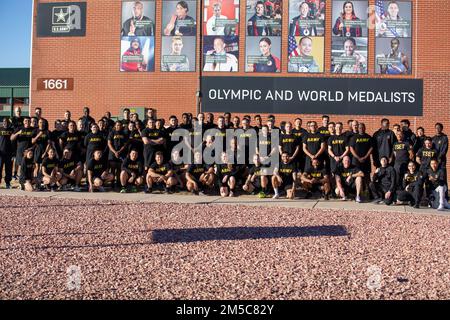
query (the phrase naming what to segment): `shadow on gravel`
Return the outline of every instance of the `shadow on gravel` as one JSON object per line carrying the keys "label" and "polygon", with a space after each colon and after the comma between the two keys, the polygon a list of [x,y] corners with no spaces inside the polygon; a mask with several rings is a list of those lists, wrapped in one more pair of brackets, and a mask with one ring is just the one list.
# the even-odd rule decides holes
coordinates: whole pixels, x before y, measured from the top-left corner
{"label": "shadow on gravel", "polygon": [[161,244],[166,243],[192,242],[222,240],[235,240],[258,239],[288,238],[303,237],[311,237],[330,236],[334,237],[341,236],[348,236],[349,234],[344,226],[336,225],[330,225],[326,226],[291,227],[236,227],[214,228],[173,229],[157,229],[152,231],[152,235],[153,243],[157,243]]}

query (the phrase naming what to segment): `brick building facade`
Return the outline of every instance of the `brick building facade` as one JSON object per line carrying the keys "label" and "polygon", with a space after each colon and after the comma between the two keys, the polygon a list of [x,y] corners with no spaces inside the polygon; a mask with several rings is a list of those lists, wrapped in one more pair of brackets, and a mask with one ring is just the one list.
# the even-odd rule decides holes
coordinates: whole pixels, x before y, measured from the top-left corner
{"label": "brick building facade", "polygon": [[[62,2],[55,0],[34,0],[32,58],[31,105],[43,107],[45,117],[51,120],[62,118],[65,109],[70,109],[75,116],[81,115],[83,106],[90,106],[93,117],[98,118],[108,110],[117,116],[122,106],[141,106],[157,108],[159,117],[167,117],[172,114],[179,115],[183,112],[196,112],[200,73],[199,59],[201,42],[197,40],[197,72],[181,73],[160,72],[161,32],[161,0],[156,2],[155,72],[143,73],[128,73],[119,71],[120,51],[121,0],[88,0],[87,5],[86,37],[76,37],[40,38],[36,36],[37,3]],[[412,74],[403,78],[424,79],[423,117],[409,117],[412,130],[422,125],[428,135],[434,135],[434,122],[443,122],[445,132],[450,132],[450,24],[448,18],[450,14],[449,0],[412,0]],[[377,75],[374,71],[374,63],[375,31],[369,29],[368,52],[368,75],[335,75],[330,73],[330,64],[332,17],[332,1],[326,1],[325,72],[321,74],[287,74],[287,33],[289,28],[288,5],[283,5],[282,68],[282,73],[274,76],[293,77],[365,77],[369,78],[386,77],[395,78],[399,76]],[[74,91],[37,91],[37,78],[74,78]],[[345,121],[351,118],[366,122],[368,133],[373,133],[378,127],[382,116],[332,115],[332,121]],[[320,120],[321,113],[319,109],[317,115],[280,114],[276,121],[291,120],[298,116],[306,120]],[[245,33],[246,23],[245,14],[247,1],[240,2],[240,35]],[[262,76],[244,72],[244,49],[239,62],[239,71],[232,76]],[[390,116],[391,123],[398,123],[403,117]],[[239,46],[245,49],[245,37],[241,35]],[[200,16],[200,1],[198,1],[197,17]],[[369,5],[375,5],[375,0],[369,0]],[[209,72],[208,75],[224,75]],[[196,33],[200,34],[199,26]]]}

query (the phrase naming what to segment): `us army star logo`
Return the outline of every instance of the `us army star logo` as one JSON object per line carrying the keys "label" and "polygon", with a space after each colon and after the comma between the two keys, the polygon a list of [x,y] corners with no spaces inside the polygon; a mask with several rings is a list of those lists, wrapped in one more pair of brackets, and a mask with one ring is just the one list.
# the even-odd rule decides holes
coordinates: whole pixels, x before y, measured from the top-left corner
{"label": "us army star logo", "polygon": [[62,20],[63,22],[67,22],[66,21],[65,17],[69,14],[68,12],[64,12],[62,8],[61,8],[59,12],[60,13],[55,13],[55,15],[57,18],[56,24],[57,23]]}

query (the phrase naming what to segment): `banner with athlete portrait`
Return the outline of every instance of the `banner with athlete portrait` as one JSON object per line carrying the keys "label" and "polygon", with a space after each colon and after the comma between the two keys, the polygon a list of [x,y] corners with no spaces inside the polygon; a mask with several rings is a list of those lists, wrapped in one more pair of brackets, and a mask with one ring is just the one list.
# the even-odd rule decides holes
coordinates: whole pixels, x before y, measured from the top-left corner
{"label": "banner with athlete portrait", "polygon": [[333,37],[332,40],[331,69],[331,73],[342,74],[367,74],[367,37],[344,37],[346,38],[338,37]]}
{"label": "banner with athlete portrait", "polygon": [[332,2],[332,19],[333,23],[332,33],[331,72],[338,74],[366,74],[368,69],[367,57],[368,33],[367,21],[368,17],[368,0],[363,1],[359,0],[347,1],[340,0]]}
{"label": "banner with athlete portrait", "polygon": [[203,71],[220,72],[237,72],[239,63],[239,10],[240,0],[203,0],[203,49]]}
{"label": "banner with athlete portrait", "polygon": [[324,37],[311,37],[307,36],[295,37],[289,35],[289,48],[288,52],[289,56],[288,68],[288,72],[309,73],[320,73],[324,72]]}
{"label": "banner with athlete portrait", "polygon": [[412,62],[412,48],[411,27],[412,5],[410,1],[388,1],[376,0],[375,6],[376,20],[376,39],[375,72],[380,74],[395,75],[409,75],[412,71],[411,60]]}
{"label": "banner with athlete portrait", "polygon": [[154,71],[155,23],[155,1],[122,1],[121,44],[121,55],[120,70],[126,72],[149,72]]}
{"label": "banner with athlete portrait", "polygon": [[196,61],[196,53],[197,17],[197,0],[180,1],[176,0],[164,0],[162,3],[162,26],[161,30],[162,34],[161,63],[161,71],[166,72],[191,72],[195,71]]}
{"label": "banner with athlete portrait", "polygon": [[203,42],[203,71],[216,72],[237,72],[239,64],[238,62],[239,54],[239,36],[205,36]]}
{"label": "banner with athlete portrait", "polygon": [[264,37],[246,37],[246,72],[257,72],[261,73],[268,72],[281,72],[281,61],[279,57],[281,56],[281,37],[271,37],[268,36]]}
{"label": "banner with athlete portrait", "polygon": [[246,32],[246,63],[245,72],[267,73],[281,72],[281,45],[282,23],[282,1],[273,1],[247,0],[246,7],[246,19],[247,23]]}
{"label": "banner with athlete portrait", "polygon": [[324,57],[325,16],[325,8],[326,4],[325,0],[291,0],[289,3],[289,20],[288,47],[288,72],[297,73],[320,73],[324,71],[324,65],[323,61]]}
{"label": "banner with athlete portrait", "polygon": [[325,35],[325,12],[326,0],[289,0],[289,35],[296,37],[301,36],[308,36],[312,37]]}

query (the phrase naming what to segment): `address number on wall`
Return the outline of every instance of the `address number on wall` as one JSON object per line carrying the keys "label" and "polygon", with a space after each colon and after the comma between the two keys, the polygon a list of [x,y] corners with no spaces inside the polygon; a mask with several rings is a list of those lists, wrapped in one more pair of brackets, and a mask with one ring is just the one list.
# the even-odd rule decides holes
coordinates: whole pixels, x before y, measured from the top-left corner
{"label": "address number on wall", "polygon": [[37,90],[45,90],[56,91],[73,90],[74,86],[74,79],[72,78],[39,78],[37,84]]}

